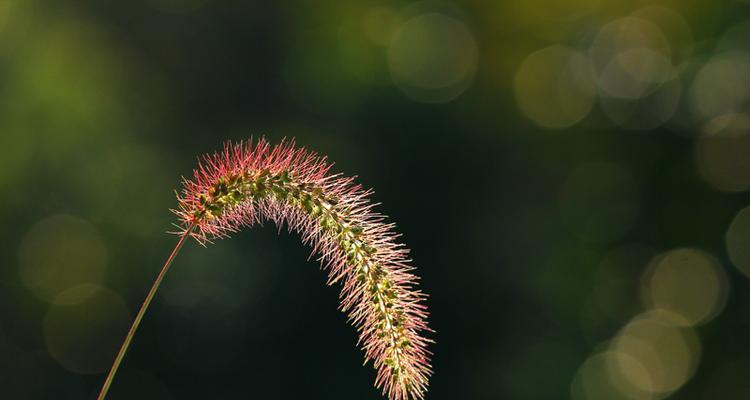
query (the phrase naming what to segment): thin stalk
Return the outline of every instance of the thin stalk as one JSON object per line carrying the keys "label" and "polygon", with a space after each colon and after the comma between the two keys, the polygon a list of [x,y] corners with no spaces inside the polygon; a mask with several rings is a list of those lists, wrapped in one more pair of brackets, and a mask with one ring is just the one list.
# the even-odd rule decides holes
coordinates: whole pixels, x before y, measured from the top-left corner
{"label": "thin stalk", "polygon": [[137,314],[127,334],[115,359],[107,377],[98,396],[97,400],[104,400],[119,367],[139,326],[144,315],[155,295],[168,270],[174,259],[182,247],[186,239],[190,234],[194,227],[192,224],[181,236],[159,273],[146,297]]}

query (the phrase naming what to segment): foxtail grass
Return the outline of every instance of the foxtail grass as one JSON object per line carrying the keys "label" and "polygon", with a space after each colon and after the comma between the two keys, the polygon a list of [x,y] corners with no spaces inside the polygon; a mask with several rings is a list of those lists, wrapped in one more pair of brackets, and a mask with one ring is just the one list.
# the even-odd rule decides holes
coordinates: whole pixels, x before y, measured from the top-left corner
{"label": "foxtail grass", "polygon": [[179,218],[179,240],[161,270],[140,308],[104,383],[98,399],[103,400],[147,309],[178,252],[189,236],[204,245],[267,220],[300,233],[303,242],[311,246],[328,273],[328,284],[341,283],[340,307],[359,334],[358,346],[364,351],[365,363],[371,362],[376,370],[375,385],[391,400],[424,399],[431,373],[429,344],[433,341],[425,336],[431,331],[427,323],[426,295],[417,288],[417,279],[406,248],[398,240],[395,225],[373,210],[374,204],[368,199],[373,192],[364,189],[351,178],[331,172],[332,165],[326,158],[296,146],[292,140],[273,145],[261,139],[255,142],[227,143],[221,151],[203,157],[194,171],[192,179],[183,179],[183,189],[178,195],[178,207],[173,211]]}

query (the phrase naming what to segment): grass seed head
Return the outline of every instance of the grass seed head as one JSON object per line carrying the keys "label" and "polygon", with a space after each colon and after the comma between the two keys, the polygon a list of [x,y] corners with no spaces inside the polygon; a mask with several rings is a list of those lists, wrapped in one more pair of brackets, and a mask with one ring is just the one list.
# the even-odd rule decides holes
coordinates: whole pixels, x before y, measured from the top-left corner
{"label": "grass seed head", "polygon": [[190,230],[190,235],[203,244],[267,220],[300,233],[303,241],[311,246],[328,272],[328,284],[339,282],[342,287],[340,306],[359,333],[359,345],[365,353],[365,362],[372,361],[377,373],[375,384],[392,400],[423,399],[431,373],[429,343],[425,295],[417,289],[417,278],[412,272],[407,249],[397,241],[398,235],[382,215],[375,213],[369,198],[371,191],[365,190],[351,178],[331,173],[332,164],[323,157],[299,147],[291,140],[272,146],[262,138],[255,142],[226,143],[222,151],[202,157],[191,179],[183,179],[183,191],[178,195],[179,207],[175,210],[183,232]]}

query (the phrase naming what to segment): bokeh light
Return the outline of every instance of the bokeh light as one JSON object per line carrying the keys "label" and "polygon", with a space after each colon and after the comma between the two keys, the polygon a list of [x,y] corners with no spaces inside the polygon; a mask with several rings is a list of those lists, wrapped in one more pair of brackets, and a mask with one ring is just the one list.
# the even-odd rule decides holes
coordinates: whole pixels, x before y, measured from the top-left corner
{"label": "bokeh light", "polygon": [[643,367],[645,371],[633,368],[634,363],[628,358],[618,358],[614,367],[619,372],[626,382],[642,392],[651,393],[661,398],[678,389],[688,381],[694,374],[701,356],[701,346],[696,334],[692,329],[676,327],[667,322],[654,313],[646,313],[636,317],[621,330],[611,344],[611,349],[619,354],[624,354],[630,357]]}
{"label": "bokeh light", "polygon": [[729,258],[734,266],[744,274],[750,278],[750,207],[745,207],[736,214],[728,228],[726,235],[726,247]]}
{"label": "bokeh light", "polygon": [[676,69],[681,70],[690,60],[693,53],[694,42],[692,30],[688,22],[683,15],[673,9],[660,5],[651,5],[637,10],[630,14],[630,16],[648,22],[658,27],[662,35],[669,45],[671,58],[671,63]]}
{"label": "bokeh light", "polygon": [[593,355],[587,359],[579,369],[571,386],[571,399],[576,400],[597,400],[601,399],[622,400],[650,400],[655,398],[652,392],[641,390],[628,382],[625,378],[626,376],[635,378],[640,382],[647,383],[651,380],[646,368],[639,360],[625,353],[608,350]]}
{"label": "bokeh light", "polygon": [[514,80],[515,97],[519,107],[524,115],[538,125],[547,128],[562,128],[570,126],[581,120],[591,111],[595,97],[595,89],[592,68],[587,57],[582,53],[563,46],[551,46],[532,53],[522,62],[517,71]]}
{"label": "bokeh light", "polygon": [[404,21],[394,35],[388,48],[388,63],[394,83],[409,97],[416,101],[428,103],[444,103],[453,100],[467,89],[473,80],[478,61],[478,46],[470,29],[462,21],[447,15],[432,12],[416,16]]}
{"label": "bokeh light", "polygon": [[110,366],[130,322],[129,311],[121,297],[109,289],[97,285],[85,284],[66,289],[56,297],[44,318],[43,325],[44,338],[48,352],[60,365],[69,371],[83,374],[102,373]]}
{"label": "bokeh light", "polygon": [[106,247],[100,235],[92,225],[84,220],[66,215],[57,215],[38,222],[25,235],[19,247],[19,274],[26,288],[42,300],[51,301],[62,291],[76,285],[87,283],[100,283],[105,275],[107,264],[107,254]]}
{"label": "bokeh light", "polygon": [[738,50],[720,53],[703,65],[694,78],[690,91],[690,99],[693,111],[699,116],[705,118],[712,118],[745,111],[744,108],[750,99],[750,53]]}
{"label": "bokeh light", "polygon": [[695,161],[699,172],[702,178],[713,187],[721,191],[734,192],[750,190],[750,157],[746,157],[750,152],[750,116],[743,114],[726,114],[713,119],[706,124],[695,143]]}
{"label": "bokeh light", "polygon": [[722,267],[714,257],[700,250],[689,248],[683,248],[670,251],[655,257],[652,261],[643,278],[642,298],[645,304],[656,312],[662,313],[661,317],[676,325],[685,326],[691,326],[706,323],[718,314],[724,308],[728,294],[728,280]]}
{"label": "bokeh light", "polygon": [[559,198],[561,214],[564,222],[578,235],[583,239],[594,242],[610,242],[620,238],[632,228],[639,213],[640,205],[640,197],[636,183],[633,177],[626,169],[614,163],[592,162],[577,167],[567,178],[561,189]]}
{"label": "bokeh light", "polygon": [[631,17],[624,17],[604,25],[598,33],[593,42],[589,53],[597,75],[597,82],[599,87],[605,94],[616,98],[635,99],[643,98],[655,90],[662,83],[670,78],[672,73],[671,46],[658,26],[641,18]]}

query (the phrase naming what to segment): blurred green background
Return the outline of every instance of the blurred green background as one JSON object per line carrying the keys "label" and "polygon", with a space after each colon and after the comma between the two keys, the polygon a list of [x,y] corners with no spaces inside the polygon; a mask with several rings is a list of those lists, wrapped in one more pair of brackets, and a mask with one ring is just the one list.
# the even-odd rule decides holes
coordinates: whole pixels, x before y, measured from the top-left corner
{"label": "blurred green background", "polygon": [[[436,343],[430,399],[750,399],[750,79],[750,1],[469,0],[456,2],[136,0],[0,0],[0,337],[0,399],[94,399],[130,321],[176,238],[168,234],[180,175],[189,175],[198,155],[218,148],[224,140],[264,135],[275,142],[286,136],[335,160],[337,170],[357,176],[399,225],[428,293]],[[110,399],[378,399],[372,367],[362,368],[354,331],[337,308],[338,288],[325,288],[323,274],[296,236],[267,226],[247,231],[204,249],[193,243],[184,248],[142,326],[112,390]]]}

